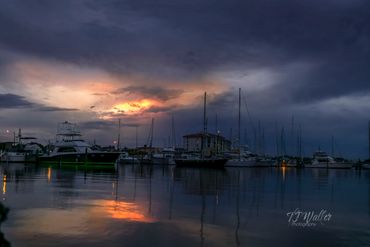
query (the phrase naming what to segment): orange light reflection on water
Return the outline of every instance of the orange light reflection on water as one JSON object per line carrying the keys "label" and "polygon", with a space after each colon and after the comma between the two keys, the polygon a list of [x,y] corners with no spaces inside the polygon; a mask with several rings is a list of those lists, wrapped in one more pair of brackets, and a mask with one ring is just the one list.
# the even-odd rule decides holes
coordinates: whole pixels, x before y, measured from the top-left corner
{"label": "orange light reflection on water", "polygon": [[120,201],[108,200],[104,200],[106,201],[101,201],[101,205],[104,210],[108,215],[114,219],[118,219],[123,220],[139,222],[150,223],[155,221],[154,219],[144,214],[139,206],[134,203]]}
{"label": "orange light reflection on water", "polygon": [[283,180],[285,180],[285,176],[287,167],[284,165],[281,167],[283,178]]}
{"label": "orange light reflection on water", "polygon": [[2,192],[3,190],[3,195],[7,194],[6,193],[7,178],[7,176],[5,175],[3,175],[3,187]]}
{"label": "orange light reflection on water", "polygon": [[75,207],[67,210],[58,208],[34,208],[22,210],[20,211],[19,233],[23,236],[28,235],[33,236],[37,234],[47,234],[67,236],[85,236],[85,234],[100,234],[110,225],[106,223],[113,219],[127,222],[150,223],[157,221],[144,213],[145,209],[136,203],[125,202],[112,200],[95,200],[91,201],[87,201],[79,201],[80,207]]}
{"label": "orange light reflection on water", "polygon": [[49,184],[51,180],[51,173],[52,171],[51,167],[48,167],[48,170],[47,177]]}

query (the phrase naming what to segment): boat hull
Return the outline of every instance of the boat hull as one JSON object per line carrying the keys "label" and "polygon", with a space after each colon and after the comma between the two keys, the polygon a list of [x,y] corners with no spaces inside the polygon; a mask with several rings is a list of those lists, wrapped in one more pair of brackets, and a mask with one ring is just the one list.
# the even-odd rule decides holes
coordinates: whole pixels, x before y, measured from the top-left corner
{"label": "boat hull", "polygon": [[42,165],[60,165],[58,166],[67,165],[74,165],[74,166],[78,165],[99,166],[109,166],[114,167],[115,164],[120,154],[113,152],[92,152],[88,153],[75,153],[59,154],[46,156],[42,156],[38,158],[38,163]]}
{"label": "boat hull", "polygon": [[152,160],[153,165],[174,165],[175,163],[175,161],[171,158],[163,158],[153,157]]}
{"label": "boat hull", "polygon": [[211,167],[218,168],[223,168],[228,160],[226,159],[175,159],[175,162],[177,166],[190,167],[208,167],[213,168]]}
{"label": "boat hull", "polygon": [[11,153],[6,153],[1,156],[1,162],[18,163],[24,163],[26,161],[26,157],[24,153],[15,154]]}
{"label": "boat hull", "polygon": [[305,165],[305,168],[316,168],[339,169],[350,169],[354,166],[353,165],[352,163],[315,163],[317,164],[313,164]]}
{"label": "boat hull", "polygon": [[231,159],[233,160],[228,160],[225,165],[225,167],[254,167],[258,166],[256,160],[239,160]]}
{"label": "boat hull", "polygon": [[370,169],[370,164],[368,163],[364,163],[366,164],[362,164],[361,167],[363,169]]}
{"label": "boat hull", "polygon": [[116,161],[120,164],[138,164],[140,163],[138,159],[134,158],[123,158],[119,159]]}

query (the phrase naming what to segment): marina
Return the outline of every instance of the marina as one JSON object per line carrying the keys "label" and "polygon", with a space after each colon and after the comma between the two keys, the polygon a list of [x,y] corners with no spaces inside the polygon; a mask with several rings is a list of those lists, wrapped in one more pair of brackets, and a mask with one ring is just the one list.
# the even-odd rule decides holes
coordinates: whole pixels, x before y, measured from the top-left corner
{"label": "marina", "polygon": [[[303,168],[342,169],[369,169],[369,160],[362,160],[352,161],[347,159],[329,156],[326,152],[319,150],[313,153],[312,157],[279,156],[267,155],[259,155],[250,151],[248,146],[233,146],[230,141],[223,137],[206,132],[207,126],[204,127],[204,132],[184,136],[184,147],[177,147],[167,148],[148,146],[134,148],[102,147],[90,144],[82,139],[82,135],[77,124],[66,121],[58,124],[57,132],[55,142],[45,145],[35,142],[36,138],[21,138],[19,134],[18,142],[0,144],[3,148],[0,152],[0,161],[3,163],[28,163],[57,168],[94,169],[109,169],[116,170],[118,164],[135,165],[165,165],[170,166],[175,165],[189,167],[206,167],[210,168],[235,167],[249,168],[254,167],[294,167],[298,169]],[[31,140],[31,142],[24,142],[24,140]]]}
{"label": "marina", "polygon": [[78,0],[48,1],[13,0],[0,3],[0,247],[173,247],[294,247],[299,246],[370,247],[370,239],[370,0],[345,1],[208,0],[196,1],[162,0],[158,1]]}

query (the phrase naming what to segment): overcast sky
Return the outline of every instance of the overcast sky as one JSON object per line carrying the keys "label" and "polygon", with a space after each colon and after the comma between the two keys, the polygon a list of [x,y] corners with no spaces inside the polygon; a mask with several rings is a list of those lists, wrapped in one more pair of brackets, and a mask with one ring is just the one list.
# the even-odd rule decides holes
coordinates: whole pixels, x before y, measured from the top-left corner
{"label": "overcast sky", "polygon": [[[276,125],[279,131],[284,127],[289,146],[294,147],[291,135],[294,115],[294,134],[302,126],[304,151],[307,156],[319,147],[331,153],[331,139],[334,135],[335,154],[362,159],[368,156],[367,128],[370,112],[370,2],[366,0],[242,0],[187,0],[115,0],[68,0],[60,1],[38,0],[0,0],[0,140],[5,141],[12,139],[10,132],[22,128],[24,134],[36,136],[43,142],[54,137],[58,122],[68,120],[79,124],[87,141],[95,139],[102,144],[111,144],[117,137],[117,118],[122,118],[122,144],[129,146],[135,145],[135,130],[138,125],[139,145],[146,143],[151,117],[155,118],[155,145],[166,145],[171,134],[171,116],[174,116],[178,144],[183,134],[202,130],[202,97],[205,90],[209,94],[208,125],[210,131],[216,131],[216,113],[218,120],[218,129],[228,138],[237,133],[237,95],[239,86],[243,89],[242,140],[253,146],[253,127],[258,132],[258,120],[265,134],[267,152],[275,153]],[[251,116],[247,117],[246,104]]]}

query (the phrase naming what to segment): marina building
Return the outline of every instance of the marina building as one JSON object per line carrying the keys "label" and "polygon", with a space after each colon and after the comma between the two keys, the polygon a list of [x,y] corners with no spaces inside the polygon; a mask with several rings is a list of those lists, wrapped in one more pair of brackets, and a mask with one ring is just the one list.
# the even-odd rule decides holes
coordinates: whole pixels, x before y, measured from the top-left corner
{"label": "marina building", "polygon": [[201,133],[203,132],[198,133],[190,134],[183,136],[184,146],[185,150],[189,152],[200,152],[202,148],[202,140],[204,144],[203,149],[205,153],[212,154],[216,154],[226,152],[231,150],[231,141],[228,140],[224,137],[218,134],[207,133]]}

